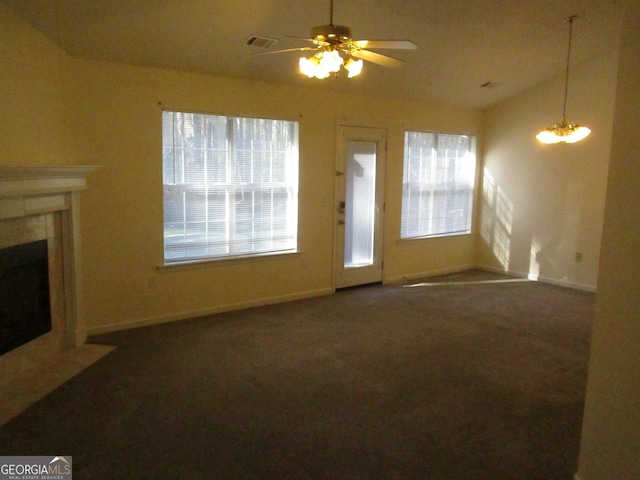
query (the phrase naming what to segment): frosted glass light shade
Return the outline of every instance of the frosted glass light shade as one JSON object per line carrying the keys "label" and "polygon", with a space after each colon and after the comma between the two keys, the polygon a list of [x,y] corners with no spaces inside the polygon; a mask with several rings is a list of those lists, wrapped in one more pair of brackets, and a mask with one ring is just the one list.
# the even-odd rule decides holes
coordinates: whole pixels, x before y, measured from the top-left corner
{"label": "frosted glass light shade", "polygon": [[328,78],[332,72],[337,75],[342,66],[348,71],[348,78],[352,78],[361,73],[363,66],[363,61],[349,58],[344,61],[337,50],[323,50],[308,58],[302,57],[299,61],[299,67],[301,72],[310,78],[315,77],[321,79]]}
{"label": "frosted glass light shade", "polygon": [[352,78],[360,74],[362,70],[363,66],[363,60],[355,60],[352,58],[348,58],[344,63],[344,67],[348,72],[348,78]]}
{"label": "frosted glass light shade", "polygon": [[335,73],[339,71],[342,64],[342,59],[339,54],[337,50],[332,50],[334,51],[323,52],[320,60],[320,64],[323,68],[329,72]]}
{"label": "frosted glass light shade", "polygon": [[321,59],[316,55],[308,59],[304,57],[300,58],[299,64],[301,72],[306,75],[310,78],[315,77],[321,79],[329,77],[330,73],[321,63]]}
{"label": "frosted glass light shade", "polygon": [[563,121],[562,123],[552,125],[548,128],[538,133],[536,137],[540,142],[547,144],[553,144],[562,142],[567,143],[575,143],[587,137],[592,132],[589,128],[574,124],[576,123]]}

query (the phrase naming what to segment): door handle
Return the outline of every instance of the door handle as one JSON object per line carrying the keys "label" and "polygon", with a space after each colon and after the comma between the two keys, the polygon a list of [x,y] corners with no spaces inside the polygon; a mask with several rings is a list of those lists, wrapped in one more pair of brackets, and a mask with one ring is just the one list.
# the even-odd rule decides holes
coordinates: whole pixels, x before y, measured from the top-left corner
{"label": "door handle", "polygon": [[339,204],[338,212],[339,214],[343,214],[345,213],[346,203],[345,201],[340,201]]}

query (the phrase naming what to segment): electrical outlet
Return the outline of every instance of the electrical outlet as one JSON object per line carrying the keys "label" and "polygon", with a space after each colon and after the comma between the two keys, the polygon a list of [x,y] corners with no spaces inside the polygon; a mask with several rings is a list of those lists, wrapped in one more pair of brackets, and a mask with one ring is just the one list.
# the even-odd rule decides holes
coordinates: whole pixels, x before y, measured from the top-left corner
{"label": "electrical outlet", "polygon": [[575,261],[577,262],[581,262],[582,260],[582,253],[580,252],[576,252],[575,257]]}

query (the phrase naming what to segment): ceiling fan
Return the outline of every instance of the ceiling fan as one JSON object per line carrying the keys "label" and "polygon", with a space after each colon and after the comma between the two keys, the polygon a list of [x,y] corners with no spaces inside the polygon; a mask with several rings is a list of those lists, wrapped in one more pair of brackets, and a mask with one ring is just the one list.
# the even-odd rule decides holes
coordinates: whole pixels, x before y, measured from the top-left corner
{"label": "ceiling fan", "polygon": [[[315,46],[302,47],[266,52],[266,54],[280,53],[294,51],[311,51],[316,53],[309,58],[301,57],[300,62],[300,71],[310,77],[327,78],[332,73],[337,75],[341,67],[346,69],[350,78],[359,74],[362,70],[363,60],[386,67],[395,68],[402,66],[405,62],[401,60],[368,50],[372,49],[417,49],[417,45],[409,40],[353,40],[350,27],[333,24],[333,0],[330,0],[330,24],[317,26],[311,29],[311,38],[290,37],[310,42]],[[340,57],[341,52],[346,58]]]}

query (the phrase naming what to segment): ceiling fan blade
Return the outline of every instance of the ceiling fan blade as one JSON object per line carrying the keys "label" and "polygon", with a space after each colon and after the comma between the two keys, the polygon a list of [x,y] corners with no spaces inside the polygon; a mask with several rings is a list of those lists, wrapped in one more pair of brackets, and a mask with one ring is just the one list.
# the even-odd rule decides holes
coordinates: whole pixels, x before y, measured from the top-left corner
{"label": "ceiling fan blade", "polygon": [[403,66],[405,62],[388,56],[362,49],[358,50],[353,50],[349,53],[354,57],[359,58],[376,64],[391,68],[397,68]]}
{"label": "ceiling fan blade", "polygon": [[413,50],[418,48],[416,44],[408,40],[356,40],[351,43],[361,48],[372,49],[409,49]]}
{"label": "ceiling fan blade", "polygon": [[297,48],[294,48],[278,50],[271,51],[258,53],[253,55],[254,56],[267,55],[280,53],[296,51],[317,51],[319,47],[301,47]]}

